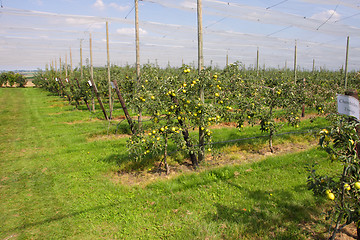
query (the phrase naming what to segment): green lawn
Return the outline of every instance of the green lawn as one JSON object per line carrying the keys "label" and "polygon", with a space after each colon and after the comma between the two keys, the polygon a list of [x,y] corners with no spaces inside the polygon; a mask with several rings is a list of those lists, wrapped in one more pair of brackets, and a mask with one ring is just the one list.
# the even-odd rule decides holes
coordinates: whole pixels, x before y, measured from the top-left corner
{"label": "green lawn", "polygon": [[25,89],[0,88],[0,239],[197,239],[307,239],[322,238],[326,229],[321,215],[325,199],[315,199],[311,192],[307,190],[306,183],[307,174],[305,166],[316,161],[320,163],[323,171],[332,171],[333,167],[328,161],[325,153],[314,148],[305,152],[283,156],[271,157],[259,162],[188,174],[169,180],[158,181],[149,185],[140,187],[124,186],[111,179],[109,173],[116,171],[120,161],[126,161],[126,138],[101,141],[87,141],[90,136],[106,133],[108,129],[114,130],[116,126],[104,121],[94,121],[94,116],[88,112],[76,110],[58,97],[49,95],[40,89],[29,88]]}

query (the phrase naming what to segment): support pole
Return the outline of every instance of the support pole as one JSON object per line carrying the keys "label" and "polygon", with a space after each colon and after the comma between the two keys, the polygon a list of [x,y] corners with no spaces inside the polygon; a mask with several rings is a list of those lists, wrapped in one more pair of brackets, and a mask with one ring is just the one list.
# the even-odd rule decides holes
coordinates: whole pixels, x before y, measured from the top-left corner
{"label": "support pole", "polygon": [[316,72],[315,71],[315,59],[313,59],[313,62],[312,73]]}
{"label": "support pole", "polygon": [[[197,9],[198,31],[198,70],[200,81],[200,91],[199,93],[202,104],[204,104],[204,85],[200,75],[203,68],[203,60],[204,62],[203,53],[203,36],[202,15],[202,0],[197,0]],[[200,116],[200,121],[201,123],[199,127],[199,148],[198,161],[200,162],[204,160],[205,156],[205,132],[203,127],[204,117],[202,112]],[[198,164],[196,162],[193,167],[196,168]]]}
{"label": "support pole", "polygon": [[257,75],[259,75],[259,47],[257,47],[257,58],[256,67]]}
{"label": "support pole", "polygon": [[345,68],[345,89],[347,88],[348,72],[348,62],[349,46],[349,35],[347,38],[346,53]]}
{"label": "support pole", "polygon": [[83,69],[82,54],[82,43],[83,39],[81,39],[80,42],[80,71],[81,81],[83,78]]}
{"label": "support pole", "polygon": [[296,85],[297,77],[297,43],[295,39],[295,43],[294,58],[294,82]]}
{"label": "support pole", "polygon": [[113,108],[112,103],[112,95],[111,97],[112,90],[111,83],[110,66],[110,61],[109,44],[109,36],[108,21],[106,21],[106,37],[107,55],[107,65],[108,77],[108,81],[109,99],[109,119],[113,118],[112,117],[112,112]]}
{"label": "support pole", "polygon": [[70,49],[70,71],[72,75],[73,73],[73,68],[72,55],[71,46]]}
{"label": "support pole", "polygon": [[135,0],[135,25],[136,49],[136,73],[137,77],[138,85],[140,85],[139,80],[140,82],[140,57],[139,40],[139,21],[138,4],[138,0]]}
{"label": "support pole", "polygon": [[[140,81],[140,56],[139,37],[139,17],[138,4],[138,0],[135,0],[135,28],[136,46],[136,69],[137,83],[135,84],[136,88],[135,87],[136,91],[139,89],[140,89],[141,84]],[[138,124],[139,132],[141,132],[142,124],[141,125],[142,117],[142,110],[143,109],[139,108],[138,120]]]}
{"label": "support pole", "polygon": [[62,73],[62,60],[60,56],[59,58],[59,68],[60,76]]}
{"label": "support pole", "polygon": [[65,53],[65,78],[69,77],[68,76],[68,70],[67,57],[67,53]]}

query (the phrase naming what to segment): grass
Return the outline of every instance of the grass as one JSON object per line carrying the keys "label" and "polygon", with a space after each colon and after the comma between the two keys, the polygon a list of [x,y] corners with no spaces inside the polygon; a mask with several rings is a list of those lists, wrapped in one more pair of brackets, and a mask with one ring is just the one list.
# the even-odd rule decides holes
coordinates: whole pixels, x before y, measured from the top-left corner
{"label": "grass", "polygon": [[[7,89],[0,89],[0,220],[0,239],[176,239],[304,239],[323,238],[325,229],[321,214],[325,203],[323,199],[314,198],[311,192],[307,190],[305,165],[318,161],[323,172],[333,172],[334,165],[330,164],[325,153],[314,148],[305,152],[267,158],[259,162],[182,175],[171,180],[157,181],[146,186],[126,186],[115,182],[109,176],[118,169],[118,163],[112,160],[126,161],[126,138],[94,141],[88,141],[89,137],[113,130],[115,126],[103,121],[95,121],[93,116],[85,111],[78,111],[55,96],[51,96],[39,89]],[[226,135],[251,134],[251,127],[241,133],[230,131]],[[219,138],[222,134],[216,133]]]}

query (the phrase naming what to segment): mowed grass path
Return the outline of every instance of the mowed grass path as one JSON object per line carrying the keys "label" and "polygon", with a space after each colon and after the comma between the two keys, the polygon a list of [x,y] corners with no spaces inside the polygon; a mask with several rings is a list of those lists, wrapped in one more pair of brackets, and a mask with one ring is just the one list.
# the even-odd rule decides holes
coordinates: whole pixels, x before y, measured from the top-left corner
{"label": "mowed grass path", "polygon": [[117,164],[107,160],[115,155],[119,158],[126,158],[125,139],[88,142],[87,138],[93,133],[104,131],[109,125],[104,121],[88,121],[93,116],[87,112],[75,110],[65,102],[55,96],[51,96],[39,89],[0,89],[0,239],[307,239],[320,238],[324,229],[320,215],[322,210],[323,200],[314,198],[312,194],[306,187],[306,164],[318,161],[325,173],[334,167],[326,160],[326,154],[315,149],[301,153],[284,156],[268,158],[261,162],[184,175],[173,180],[161,181],[142,187],[123,186],[110,179],[111,172],[117,170]]}

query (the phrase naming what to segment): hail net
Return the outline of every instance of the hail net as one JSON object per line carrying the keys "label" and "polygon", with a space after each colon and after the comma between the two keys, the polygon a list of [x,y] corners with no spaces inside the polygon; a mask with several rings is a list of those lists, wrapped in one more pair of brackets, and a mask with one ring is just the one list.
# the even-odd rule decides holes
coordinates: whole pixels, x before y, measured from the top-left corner
{"label": "hail net", "polygon": [[[324,67],[328,69],[337,69],[343,66],[345,61],[346,37],[350,37],[350,53],[349,68],[357,71],[360,58],[360,9],[356,1],[348,0],[300,0],[291,2],[283,1],[272,5],[264,1],[253,1],[253,5],[240,4],[235,1],[211,0],[203,0],[203,24],[205,65],[224,67],[228,55],[229,62],[239,61],[248,67],[255,66],[258,49],[260,66],[280,68],[291,67],[294,63],[294,49],[297,44],[297,63],[302,68],[311,69],[314,59],[317,67]],[[89,58],[89,32],[93,38],[93,46],[94,66],[106,66],[106,41],[105,22],[108,21],[110,26],[110,57],[113,65],[135,64],[135,35],[133,14],[128,17],[106,17],[74,15],[9,8],[0,8],[0,55],[0,69],[12,69],[19,67],[30,69],[41,68],[56,61],[61,57],[63,62],[70,64],[70,53],[75,68],[80,61],[79,50],[81,41],[83,49],[83,61]],[[142,0],[140,7],[140,55],[142,64],[149,62],[164,66],[178,66],[183,63],[196,65],[197,53],[196,0]],[[326,4],[335,8],[330,16],[324,20],[316,17],[309,12],[299,11],[305,4],[316,7],[320,4]],[[148,15],[143,18],[141,14],[149,9],[159,8],[177,15],[174,17],[168,16],[164,18]],[[347,15],[338,16],[336,12],[338,8],[346,11]]]}

